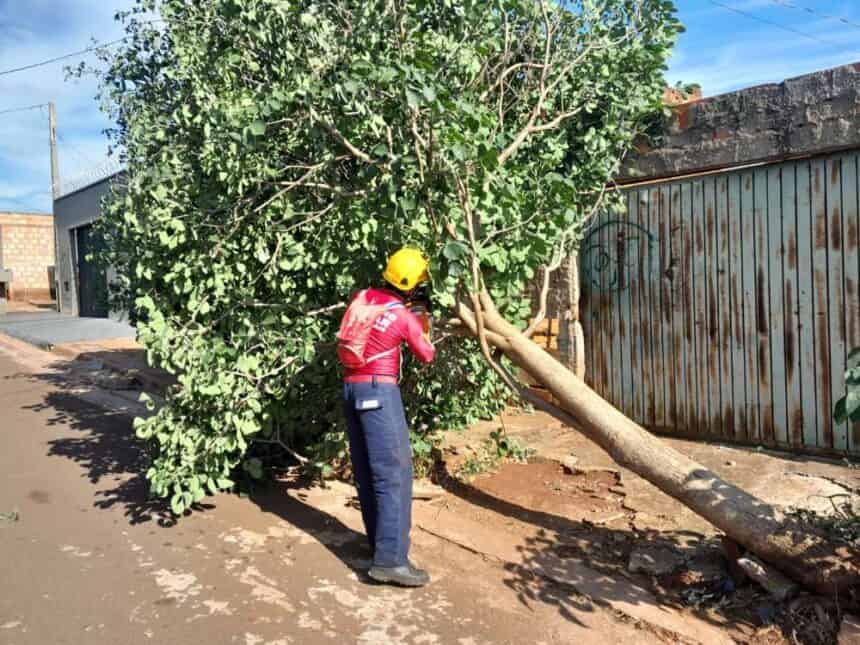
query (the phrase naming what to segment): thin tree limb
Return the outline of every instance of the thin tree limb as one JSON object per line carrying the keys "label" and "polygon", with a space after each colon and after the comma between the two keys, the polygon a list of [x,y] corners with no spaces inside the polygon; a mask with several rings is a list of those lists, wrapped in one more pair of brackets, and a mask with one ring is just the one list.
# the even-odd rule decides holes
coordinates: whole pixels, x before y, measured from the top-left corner
{"label": "thin tree limb", "polygon": [[360,149],[348,140],[333,124],[323,121],[322,123],[324,128],[345,148],[349,151],[352,156],[364,162],[370,164],[374,162],[370,155]]}

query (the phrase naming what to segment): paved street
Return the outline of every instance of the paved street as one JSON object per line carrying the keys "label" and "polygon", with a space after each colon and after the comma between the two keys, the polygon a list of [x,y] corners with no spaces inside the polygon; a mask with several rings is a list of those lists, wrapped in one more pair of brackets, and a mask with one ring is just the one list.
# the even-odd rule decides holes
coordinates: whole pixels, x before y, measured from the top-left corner
{"label": "paved street", "polygon": [[67,384],[32,361],[25,366],[10,359],[8,348],[0,353],[0,402],[2,406],[0,466],[4,483],[0,490],[0,512],[18,511],[18,521],[0,520],[0,580],[0,642],[8,645],[178,643],[277,645],[308,643],[395,643],[476,645],[490,643],[618,643],[655,642],[653,636],[574,593],[552,594],[544,583],[530,595],[528,579],[512,590],[506,568],[419,530],[414,531],[414,557],[431,570],[436,583],[423,590],[402,590],[371,585],[362,574],[366,556],[349,486],[303,489],[284,482],[249,499],[225,494],[207,502],[207,509],[175,523],[147,498],[145,483],[139,475],[146,461],[132,434],[130,418],[89,405],[67,391]]}

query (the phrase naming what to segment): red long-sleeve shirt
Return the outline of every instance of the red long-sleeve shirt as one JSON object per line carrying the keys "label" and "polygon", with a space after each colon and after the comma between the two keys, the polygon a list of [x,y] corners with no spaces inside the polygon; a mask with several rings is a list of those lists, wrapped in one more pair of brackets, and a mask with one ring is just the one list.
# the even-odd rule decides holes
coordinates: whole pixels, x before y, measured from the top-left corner
{"label": "red long-sleeve shirt", "polygon": [[[364,356],[369,357],[394,349],[395,350],[369,363],[363,368],[356,370],[345,369],[345,376],[369,375],[398,376],[400,371],[401,345],[405,341],[410,351],[422,362],[428,363],[433,360],[435,353],[434,347],[424,336],[421,322],[416,315],[403,306],[386,311],[377,318],[365,347]],[[367,296],[371,303],[382,305],[396,302],[403,303],[401,298],[389,290],[372,288],[367,290]]]}

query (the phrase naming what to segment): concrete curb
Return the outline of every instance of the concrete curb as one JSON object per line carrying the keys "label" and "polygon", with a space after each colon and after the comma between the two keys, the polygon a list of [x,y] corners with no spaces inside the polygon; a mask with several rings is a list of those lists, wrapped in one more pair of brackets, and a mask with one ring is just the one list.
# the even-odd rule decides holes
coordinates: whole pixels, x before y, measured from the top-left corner
{"label": "concrete curb", "polygon": [[111,412],[131,416],[148,416],[153,413],[137,400],[141,392],[133,390],[123,390],[111,391],[101,388],[82,378],[71,369],[68,360],[0,332],[0,352],[8,357],[25,371],[37,377],[45,377],[61,383],[61,391],[85,402]]}

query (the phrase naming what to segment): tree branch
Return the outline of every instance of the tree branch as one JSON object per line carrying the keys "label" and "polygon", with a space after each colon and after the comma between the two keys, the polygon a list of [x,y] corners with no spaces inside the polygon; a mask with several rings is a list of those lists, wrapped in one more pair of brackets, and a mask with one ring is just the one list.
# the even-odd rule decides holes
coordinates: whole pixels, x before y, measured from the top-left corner
{"label": "tree branch", "polygon": [[324,128],[344,147],[349,151],[352,156],[366,163],[373,164],[373,159],[366,153],[353,144],[333,125],[324,121],[322,123]]}
{"label": "tree branch", "polygon": [[[548,296],[550,279],[552,273],[559,268],[565,256],[565,248],[568,238],[572,233],[572,227],[563,232],[559,241],[557,257],[554,257],[550,263],[544,267],[544,275],[543,284],[540,295],[539,306],[539,310],[528,327],[523,333],[526,338],[531,338],[540,324],[546,317],[547,300]],[[597,211],[601,205],[606,192],[605,184],[586,219],[587,222]]]}

